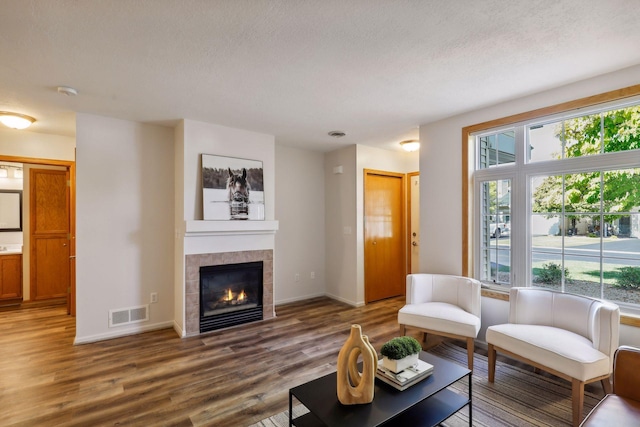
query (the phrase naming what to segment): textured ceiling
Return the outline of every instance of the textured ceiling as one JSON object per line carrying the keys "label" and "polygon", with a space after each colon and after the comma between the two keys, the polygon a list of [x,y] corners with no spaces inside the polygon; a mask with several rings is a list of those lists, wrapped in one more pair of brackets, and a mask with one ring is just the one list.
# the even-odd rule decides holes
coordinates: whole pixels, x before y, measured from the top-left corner
{"label": "textured ceiling", "polygon": [[[619,69],[640,63],[640,6],[638,0],[418,0],[412,1],[390,0],[272,0],[182,1],[172,0],[3,0],[0,15],[0,109],[32,115],[38,119],[32,131],[73,136],[75,130],[74,111],[145,122],[172,125],[177,119],[184,118],[272,134],[278,143],[326,151],[353,143],[396,149],[400,140],[417,136],[417,126],[428,122]],[[76,98],[57,94],[56,86],[69,85],[80,91]],[[338,140],[326,135],[330,130],[344,130],[348,135]]]}

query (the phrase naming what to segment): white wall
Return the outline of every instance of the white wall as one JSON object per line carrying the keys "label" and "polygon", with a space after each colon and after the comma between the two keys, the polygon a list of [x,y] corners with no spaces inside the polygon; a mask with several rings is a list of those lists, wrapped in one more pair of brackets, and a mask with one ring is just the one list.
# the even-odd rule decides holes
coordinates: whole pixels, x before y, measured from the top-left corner
{"label": "white wall", "polygon": [[[613,73],[589,79],[548,91],[468,113],[437,122],[421,126],[420,131],[421,149],[420,156],[421,188],[420,195],[421,205],[420,226],[422,236],[429,236],[429,239],[421,238],[420,264],[423,271],[432,273],[461,274],[462,270],[461,258],[462,252],[462,198],[461,194],[462,182],[462,128],[468,126],[492,120],[622,88],[640,83],[640,65]],[[640,345],[640,327],[629,331],[624,327],[624,340],[634,341],[635,345]],[[506,317],[503,313],[494,313],[488,320]],[[505,304],[495,306],[496,310],[504,310]],[[494,304],[483,299],[483,304],[493,307]],[[489,324],[483,324],[484,330]]]}
{"label": "white wall", "polygon": [[[325,246],[326,261],[325,265],[326,285],[326,292],[329,297],[354,305],[357,303],[357,248],[356,244],[357,230],[356,207],[357,209],[356,176],[356,158],[357,150],[355,145],[330,152],[325,154],[324,164],[325,178],[325,225],[326,241]],[[342,174],[333,174],[333,168],[342,166]]]}
{"label": "white wall", "polygon": [[201,165],[201,154],[209,154],[263,161],[265,220],[273,220],[275,209],[274,205],[275,183],[275,138],[271,135],[189,120],[184,120],[182,125],[184,129],[184,220],[203,220],[202,206]]}
{"label": "white wall", "polygon": [[[172,325],[174,316],[173,293],[173,259],[174,189],[174,132],[170,128],[84,114],[77,114],[77,244],[76,280],[77,299],[76,343],[88,342]],[[150,321],[141,323],[108,328],[109,310],[126,308],[150,303],[150,292],[158,292],[158,303],[149,305]]]}
{"label": "white wall", "polygon": [[[274,266],[278,280],[275,286],[275,302],[279,304],[323,295],[326,293],[325,280],[325,204],[324,153],[276,145],[276,180],[275,213],[280,225],[275,240],[275,257]],[[313,271],[315,278],[310,278]]]}
{"label": "white wall", "polygon": [[620,345],[628,345],[636,347],[640,347],[640,328],[626,325],[620,325]]}
{"label": "white wall", "polygon": [[[333,298],[358,306],[364,304],[364,169],[370,169],[401,173],[414,172],[418,170],[419,158],[418,153],[410,153],[385,150],[359,145],[355,145],[325,154],[325,180],[327,239],[327,294]],[[342,165],[343,174],[333,174],[333,168]]]}
{"label": "white wall", "polygon": [[[174,130],[174,327],[177,331],[185,331],[186,322],[185,305],[185,296],[186,292],[185,279],[185,274],[184,225],[185,199],[184,195],[185,181],[185,162],[184,158],[185,154],[184,143],[184,121],[180,121]],[[183,336],[182,332],[178,335]]]}
{"label": "white wall", "polygon": [[25,130],[15,130],[2,127],[0,130],[0,154],[7,156],[26,157],[38,159],[68,160],[73,161],[75,158],[75,138],[71,137],[38,133]]}

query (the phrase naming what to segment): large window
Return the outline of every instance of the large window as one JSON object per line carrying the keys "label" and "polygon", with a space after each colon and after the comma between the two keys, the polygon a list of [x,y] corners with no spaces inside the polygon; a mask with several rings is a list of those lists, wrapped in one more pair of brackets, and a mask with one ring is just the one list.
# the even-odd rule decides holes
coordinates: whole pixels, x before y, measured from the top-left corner
{"label": "large window", "polygon": [[488,129],[469,134],[474,145],[472,219],[473,276],[492,286],[507,288],[513,286],[538,286],[610,300],[630,308],[640,308],[640,101],[628,101],[624,104],[591,107],[590,111],[569,111],[556,116],[534,117],[502,128]]}
{"label": "large window", "polygon": [[482,281],[495,283],[510,284],[511,247],[510,240],[511,223],[510,219],[511,211],[511,203],[510,199],[511,189],[511,180],[499,180],[481,181],[480,186],[480,201],[482,205],[480,217],[481,218],[480,267],[479,276]]}

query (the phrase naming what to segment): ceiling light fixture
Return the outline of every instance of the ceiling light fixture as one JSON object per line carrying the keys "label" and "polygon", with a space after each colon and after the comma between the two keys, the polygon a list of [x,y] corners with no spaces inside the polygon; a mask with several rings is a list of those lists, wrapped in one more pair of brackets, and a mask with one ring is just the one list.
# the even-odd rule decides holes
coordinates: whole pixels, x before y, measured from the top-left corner
{"label": "ceiling light fixture", "polygon": [[75,89],[71,87],[65,86],[58,86],[57,89],[58,93],[68,96],[76,96],[78,93],[79,92]]}
{"label": "ceiling light fixture", "polygon": [[335,138],[340,138],[345,136],[346,134],[345,132],[341,131],[331,131],[327,133],[329,134],[328,135]]}
{"label": "ceiling light fixture", "polygon": [[36,119],[32,117],[25,115],[17,113],[8,112],[0,111],[0,123],[1,123],[10,128],[17,129],[25,129],[29,127]]}
{"label": "ceiling light fixture", "polygon": [[401,141],[400,144],[403,149],[408,152],[412,152],[417,151],[420,147],[420,142],[417,140],[404,140],[406,141]]}

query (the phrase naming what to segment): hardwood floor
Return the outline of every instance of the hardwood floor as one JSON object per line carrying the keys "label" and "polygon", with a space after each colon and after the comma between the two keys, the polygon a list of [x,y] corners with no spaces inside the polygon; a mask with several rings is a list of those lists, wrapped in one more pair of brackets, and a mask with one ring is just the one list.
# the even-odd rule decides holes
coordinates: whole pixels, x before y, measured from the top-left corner
{"label": "hardwood floor", "polygon": [[181,340],[172,329],[158,331],[89,344],[74,346],[75,320],[67,315],[64,306],[0,311],[0,426],[96,426],[117,425],[152,426],[246,426],[288,408],[288,392],[289,388],[334,371],[339,350],[348,336],[351,324],[359,324],[377,350],[388,339],[398,335],[397,312],[405,302],[403,296],[355,308],[327,298],[318,298],[276,307],[277,318]]}

